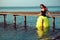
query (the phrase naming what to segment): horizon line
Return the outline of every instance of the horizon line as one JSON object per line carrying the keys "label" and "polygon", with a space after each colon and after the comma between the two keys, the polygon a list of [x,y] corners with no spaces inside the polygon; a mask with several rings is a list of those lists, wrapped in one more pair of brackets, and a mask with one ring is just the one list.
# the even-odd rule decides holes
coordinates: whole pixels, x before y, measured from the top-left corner
{"label": "horizon line", "polygon": [[[41,7],[39,6],[0,6],[1,7]],[[45,6],[48,7],[60,7],[60,6]]]}

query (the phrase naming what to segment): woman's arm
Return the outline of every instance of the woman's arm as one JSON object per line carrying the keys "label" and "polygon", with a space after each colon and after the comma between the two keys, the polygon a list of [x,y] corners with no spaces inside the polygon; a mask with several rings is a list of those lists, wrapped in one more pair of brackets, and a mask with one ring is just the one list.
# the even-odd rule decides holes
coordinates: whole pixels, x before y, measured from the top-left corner
{"label": "woman's arm", "polygon": [[55,17],[49,12],[48,11],[48,16],[52,18]]}
{"label": "woman's arm", "polygon": [[47,10],[47,15],[52,18],[54,18],[54,16],[48,11]]}
{"label": "woman's arm", "polygon": [[52,22],[54,22],[54,16],[49,12],[48,11],[48,16],[52,18]]}

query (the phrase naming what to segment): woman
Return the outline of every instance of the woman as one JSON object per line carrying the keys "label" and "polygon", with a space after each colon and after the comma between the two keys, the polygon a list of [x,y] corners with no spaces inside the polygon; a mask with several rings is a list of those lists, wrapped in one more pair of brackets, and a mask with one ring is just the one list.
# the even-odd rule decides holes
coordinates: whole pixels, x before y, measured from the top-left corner
{"label": "woman", "polygon": [[53,18],[53,17],[50,13],[46,13],[48,12],[48,10],[45,5],[41,4],[40,3],[41,12],[39,17],[38,17],[36,25],[38,37],[41,38],[45,35],[46,35],[49,29],[49,21],[48,16]]}

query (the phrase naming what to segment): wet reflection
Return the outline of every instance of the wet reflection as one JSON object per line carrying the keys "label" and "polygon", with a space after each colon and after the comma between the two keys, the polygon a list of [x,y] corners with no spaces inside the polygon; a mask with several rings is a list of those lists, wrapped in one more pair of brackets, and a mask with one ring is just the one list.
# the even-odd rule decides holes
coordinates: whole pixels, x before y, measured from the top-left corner
{"label": "wet reflection", "polygon": [[20,26],[19,24],[16,25],[17,29],[15,30],[13,26],[13,24],[7,24],[7,27],[5,29],[3,25],[5,23],[0,23],[0,40],[38,40],[37,37],[35,28],[34,28],[27,26],[28,28],[28,30],[25,29],[24,26]]}
{"label": "wet reflection", "polygon": [[[56,29],[55,32],[51,31],[49,31],[47,35],[43,35],[45,36],[41,39],[42,38],[39,39],[36,31],[36,28],[30,27],[32,26],[28,26],[27,25],[28,29],[29,30],[25,31],[24,26],[20,26],[19,23],[17,26],[16,24],[17,30],[14,29],[13,24],[7,24],[7,26],[4,30],[3,23],[0,23],[0,40],[51,40],[54,39],[52,40],[56,39],[54,38],[57,34],[58,33],[60,32],[60,30]],[[57,40],[60,36],[57,36],[56,38]],[[60,35],[60,34],[59,34],[59,35]]]}

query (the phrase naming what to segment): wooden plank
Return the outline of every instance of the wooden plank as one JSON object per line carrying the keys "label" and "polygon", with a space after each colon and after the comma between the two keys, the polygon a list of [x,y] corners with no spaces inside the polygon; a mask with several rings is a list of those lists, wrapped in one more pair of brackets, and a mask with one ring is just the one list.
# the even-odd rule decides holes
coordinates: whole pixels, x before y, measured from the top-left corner
{"label": "wooden plank", "polygon": [[[0,16],[2,14],[9,14],[16,15],[27,16],[39,16],[40,14],[40,12],[0,12]],[[55,17],[60,17],[60,12],[49,12]]]}
{"label": "wooden plank", "polygon": [[[40,12],[0,12],[0,15],[7,14],[9,14],[21,16],[39,16],[40,14]],[[55,17],[60,17],[60,12],[48,12],[50,13]]]}

